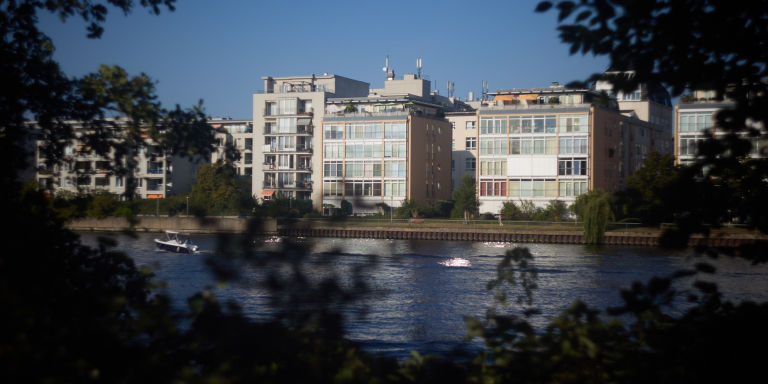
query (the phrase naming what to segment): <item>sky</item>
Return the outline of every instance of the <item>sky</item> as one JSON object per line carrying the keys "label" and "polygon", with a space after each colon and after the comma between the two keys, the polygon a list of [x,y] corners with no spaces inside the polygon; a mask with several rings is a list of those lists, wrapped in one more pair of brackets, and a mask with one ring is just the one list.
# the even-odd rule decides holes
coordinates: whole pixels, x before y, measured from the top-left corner
{"label": "sky", "polygon": [[566,83],[587,78],[608,68],[608,57],[569,55],[569,46],[560,42],[557,29],[557,14],[552,11],[543,14],[533,13],[538,0],[434,1],[421,0],[399,1],[293,1],[179,0],[173,13],[163,10],[159,16],[150,15],[148,11],[138,6],[127,16],[110,7],[102,39],[86,39],[86,24],[79,17],[63,21],[41,10],[39,26],[56,45],[55,58],[69,77],[81,77],[97,70],[100,65],[119,65],[132,75],[146,74],[157,81],[156,91],[163,106],[189,108],[202,100],[206,114],[212,117],[253,118],[252,94],[264,88],[262,77],[297,76],[334,74],[370,83],[372,88],[382,88],[385,80],[383,69],[387,55],[397,77],[416,71],[416,59],[422,58],[422,73],[430,78],[441,95],[447,95],[447,81],[454,82],[454,95],[463,99],[472,91],[479,98],[483,81],[488,81],[490,90],[510,88],[546,87],[553,82]]}

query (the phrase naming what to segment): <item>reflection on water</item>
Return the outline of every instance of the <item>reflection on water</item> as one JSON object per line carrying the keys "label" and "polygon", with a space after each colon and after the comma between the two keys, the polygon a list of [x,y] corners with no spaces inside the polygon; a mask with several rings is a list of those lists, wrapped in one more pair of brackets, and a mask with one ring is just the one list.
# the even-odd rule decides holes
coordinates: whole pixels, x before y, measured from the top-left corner
{"label": "reflection on water", "polygon": [[[627,287],[634,281],[647,281],[654,276],[666,275],[699,261],[692,259],[693,251],[664,251],[650,247],[562,245],[554,244],[521,244],[498,242],[460,242],[411,240],[314,238],[293,239],[306,244],[315,256],[340,249],[342,255],[330,261],[340,276],[356,267],[370,263],[369,255],[377,255],[378,267],[365,279],[375,293],[383,294],[371,303],[367,317],[350,319],[347,324],[348,338],[362,343],[365,349],[397,357],[407,356],[410,350],[437,353],[447,352],[460,344],[465,332],[463,319],[467,316],[482,318],[492,303],[492,295],[485,290],[486,283],[495,277],[497,265],[506,251],[518,245],[528,246],[535,258],[533,264],[538,270],[539,288],[534,295],[534,304],[543,314],[530,320],[533,325],[541,328],[574,300],[579,299],[597,308],[620,305],[618,290]],[[159,251],[153,245],[154,234],[140,234],[137,241],[118,234],[119,248],[133,257],[139,265],[155,265],[157,279],[168,282],[163,291],[174,299],[174,309],[184,310],[185,299],[208,285],[222,301],[233,300],[241,304],[245,315],[255,320],[269,319],[271,313],[266,292],[251,284],[265,271],[244,266],[238,270],[244,283],[218,286],[203,262],[207,256],[222,257],[212,250],[218,249],[216,235],[196,235],[194,240],[204,251],[191,255],[176,254]],[[768,301],[768,268],[733,259],[720,259],[711,262],[719,271],[712,279],[718,283],[726,298],[735,301]],[[279,249],[284,237],[267,237],[258,239],[266,249]],[[82,241],[94,245],[97,237],[105,234],[84,233]],[[691,281],[677,288],[685,295]],[[241,241],[242,237],[230,236],[230,241]]]}

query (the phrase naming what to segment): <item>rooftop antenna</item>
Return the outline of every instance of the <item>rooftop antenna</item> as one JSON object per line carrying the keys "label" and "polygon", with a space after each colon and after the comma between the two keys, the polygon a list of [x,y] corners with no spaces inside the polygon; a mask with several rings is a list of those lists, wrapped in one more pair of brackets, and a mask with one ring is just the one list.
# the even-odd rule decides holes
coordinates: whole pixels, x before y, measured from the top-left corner
{"label": "rooftop antenna", "polygon": [[383,69],[386,74],[388,82],[390,80],[394,80],[394,71],[389,69],[389,59],[388,54],[386,60],[386,65]]}
{"label": "rooftop antenna", "polygon": [[417,70],[418,78],[421,79],[422,75],[421,68],[422,70],[422,60],[423,59],[419,58],[417,60]]}

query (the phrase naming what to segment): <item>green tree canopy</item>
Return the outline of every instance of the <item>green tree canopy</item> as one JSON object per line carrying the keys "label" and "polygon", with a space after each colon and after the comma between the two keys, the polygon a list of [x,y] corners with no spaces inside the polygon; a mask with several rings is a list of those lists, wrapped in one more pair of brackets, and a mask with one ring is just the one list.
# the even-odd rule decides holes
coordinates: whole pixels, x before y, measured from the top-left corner
{"label": "green tree canopy", "polygon": [[579,195],[573,205],[569,208],[571,212],[577,216],[579,220],[584,222],[584,237],[586,243],[602,243],[609,219],[615,218],[614,211],[615,202],[612,194],[601,189],[593,189],[584,194]]}
{"label": "green tree canopy", "polygon": [[680,207],[670,203],[671,199],[666,196],[677,192],[672,187],[678,176],[679,167],[674,164],[674,157],[670,154],[660,155],[658,151],[653,151],[648,154],[648,158],[642,163],[642,167],[626,179],[625,184],[628,188],[625,195],[629,200],[629,216],[640,218],[645,224],[658,225],[666,218],[670,218],[677,211]]}
{"label": "green tree canopy", "polygon": [[479,212],[479,208],[482,204],[477,195],[476,183],[474,178],[469,173],[465,173],[460,180],[459,186],[453,191],[454,208],[451,213],[451,218],[456,219],[463,219],[465,211],[469,213],[470,217],[476,216]]}
{"label": "green tree canopy", "polygon": [[190,198],[196,205],[204,207],[208,210],[221,211],[236,211],[247,210],[251,208],[255,205],[255,201],[247,192],[240,189],[235,168],[229,163],[222,160],[212,164],[206,164],[199,168],[196,174],[196,179],[191,186]]}

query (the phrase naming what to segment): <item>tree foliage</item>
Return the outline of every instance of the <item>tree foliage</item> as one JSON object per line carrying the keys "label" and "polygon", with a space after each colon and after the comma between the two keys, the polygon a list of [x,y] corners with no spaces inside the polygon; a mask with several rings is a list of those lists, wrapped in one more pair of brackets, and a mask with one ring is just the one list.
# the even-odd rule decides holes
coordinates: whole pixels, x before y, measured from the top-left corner
{"label": "tree foliage", "polygon": [[472,217],[476,216],[479,212],[481,204],[477,195],[476,183],[474,178],[467,172],[460,180],[459,186],[455,189],[453,193],[454,207],[451,213],[451,219],[463,219],[466,211]]}
{"label": "tree foliage", "polygon": [[593,244],[602,243],[609,219],[615,219],[614,210],[615,203],[613,195],[601,189],[592,189],[585,194],[579,195],[573,205],[569,208],[573,214],[577,216],[578,220],[584,222],[584,238],[586,243]]}
{"label": "tree foliage", "polygon": [[411,197],[413,198],[407,199],[407,198],[402,201],[400,207],[397,208],[397,213],[398,217],[406,218],[410,217],[417,218],[419,215],[419,210],[422,209],[422,206],[415,197]]}
{"label": "tree foliage", "polygon": [[564,201],[560,200],[549,200],[544,208],[544,211],[548,221],[560,221],[567,217],[568,211],[568,206]]}
{"label": "tree foliage", "polygon": [[628,215],[632,217],[638,217],[647,225],[657,225],[676,212],[679,207],[670,203],[675,200],[667,196],[678,192],[671,188],[678,177],[679,167],[674,164],[674,157],[670,154],[661,155],[656,151],[651,151],[641,167],[625,180],[625,184],[628,188],[624,196],[628,201]]}
{"label": "tree foliage", "polygon": [[233,212],[250,210],[255,205],[255,201],[248,192],[241,189],[235,169],[230,163],[223,161],[219,161],[216,163],[204,165],[198,169],[195,180],[191,186],[191,191],[189,195],[191,202],[210,211],[224,212],[225,211]]}

